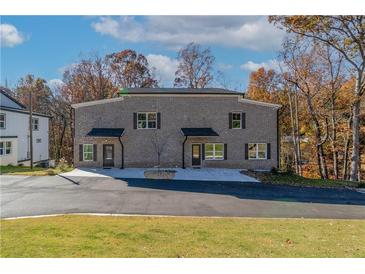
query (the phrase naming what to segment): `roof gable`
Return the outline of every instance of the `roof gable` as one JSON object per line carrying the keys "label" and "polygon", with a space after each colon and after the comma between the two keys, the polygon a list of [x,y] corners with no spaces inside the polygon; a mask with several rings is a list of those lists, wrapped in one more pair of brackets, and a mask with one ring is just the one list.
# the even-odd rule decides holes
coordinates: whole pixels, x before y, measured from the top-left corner
{"label": "roof gable", "polygon": [[5,107],[22,110],[26,108],[26,107],[10,95],[10,90],[7,89],[3,87],[0,87],[0,106]]}

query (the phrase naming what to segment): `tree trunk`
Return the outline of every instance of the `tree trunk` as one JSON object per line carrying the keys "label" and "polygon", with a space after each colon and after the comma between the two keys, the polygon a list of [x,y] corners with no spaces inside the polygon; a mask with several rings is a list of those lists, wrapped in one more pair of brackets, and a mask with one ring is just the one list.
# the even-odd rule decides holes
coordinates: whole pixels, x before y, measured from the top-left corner
{"label": "tree trunk", "polygon": [[334,111],[335,105],[335,100],[334,96],[332,96],[331,103],[331,122],[332,126],[331,137],[331,143],[333,158],[333,174],[335,179],[337,179],[339,178],[338,171],[338,152],[336,147],[337,135],[336,121],[335,110]]}
{"label": "tree trunk", "polygon": [[313,122],[316,140],[317,158],[318,169],[321,177],[321,179],[328,179],[328,173],[327,168],[324,151],[323,146],[323,142],[324,144],[326,137],[323,141],[322,139],[322,135],[320,125],[314,110],[310,96],[306,96],[308,109],[311,116],[312,122]]}
{"label": "tree trunk", "polygon": [[296,174],[299,174],[298,155],[297,145],[296,143],[297,139],[295,131],[295,126],[293,110],[292,99],[290,93],[291,92],[288,92],[288,96],[290,112],[291,123],[292,131],[293,146],[294,152],[294,157]]}
{"label": "tree trunk", "polygon": [[301,143],[301,139],[299,127],[298,109],[298,96],[296,92],[295,97],[295,114],[296,134],[298,138],[297,145],[298,163],[299,175],[302,176],[302,170],[301,149],[300,145]]}
{"label": "tree trunk", "polygon": [[348,128],[346,132],[345,142],[344,149],[343,175],[343,180],[348,180],[348,160],[350,141],[350,133],[352,121],[352,114],[350,114],[350,116],[348,120]]}
{"label": "tree trunk", "polygon": [[352,125],[352,148],[351,163],[350,180],[353,181],[357,181],[358,179],[359,156],[359,150],[360,146],[359,142],[360,128],[359,124],[360,104],[360,100],[357,100],[354,105],[352,113],[353,115],[352,120],[353,118]]}

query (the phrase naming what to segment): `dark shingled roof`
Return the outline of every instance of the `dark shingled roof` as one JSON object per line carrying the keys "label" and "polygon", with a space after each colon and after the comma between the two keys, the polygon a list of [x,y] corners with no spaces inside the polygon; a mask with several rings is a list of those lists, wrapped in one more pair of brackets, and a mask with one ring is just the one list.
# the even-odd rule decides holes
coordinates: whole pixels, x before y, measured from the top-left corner
{"label": "dark shingled roof", "polygon": [[92,128],[92,129],[87,135],[87,136],[96,137],[119,137],[123,134],[124,130],[124,128]]}
{"label": "dark shingled roof", "polygon": [[244,95],[244,93],[225,89],[217,88],[199,88],[195,89],[191,88],[124,88],[121,92],[122,96],[124,94],[191,94],[210,94],[231,95]]}
{"label": "dark shingled roof", "polygon": [[21,109],[26,109],[26,106],[21,103],[12,96],[11,95],[11,90],[2,86],[0,86],[0,92],[3,94],[9,99],[18,105],[19,105],[20,110]]}
{"label": "dark shingled roof", "polygon": [[198,137],[205,136],[220,136],[211,128],[181,128],[182,133],[183,131],[184,136],[194,136]]}

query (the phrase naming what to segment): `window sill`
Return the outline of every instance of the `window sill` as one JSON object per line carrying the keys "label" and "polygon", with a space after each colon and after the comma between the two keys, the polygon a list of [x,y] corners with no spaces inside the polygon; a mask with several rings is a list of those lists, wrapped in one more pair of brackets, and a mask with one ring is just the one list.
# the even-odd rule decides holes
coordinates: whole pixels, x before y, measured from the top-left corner
{"label": "window sill", "polygon": [[223,158],[221,159],[203,159],[206,161],[222,161],[225,159]]}

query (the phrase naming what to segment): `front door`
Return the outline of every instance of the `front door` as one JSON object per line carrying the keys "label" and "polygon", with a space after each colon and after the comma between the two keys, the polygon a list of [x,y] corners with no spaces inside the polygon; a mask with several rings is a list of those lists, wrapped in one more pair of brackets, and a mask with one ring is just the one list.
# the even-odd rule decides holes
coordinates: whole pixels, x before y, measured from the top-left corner
{"label": "front door", "polygon": [[195,167],[200,167],[201,165],[201,145],[199,144],[192,144],[192,166]]}
{"label": "front door", "polygon": [[113,167],[114,165],[114,145],[112,144],[104,144],[103,147],[103,166],[106,167]]}

